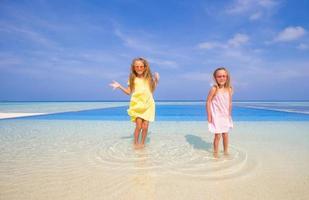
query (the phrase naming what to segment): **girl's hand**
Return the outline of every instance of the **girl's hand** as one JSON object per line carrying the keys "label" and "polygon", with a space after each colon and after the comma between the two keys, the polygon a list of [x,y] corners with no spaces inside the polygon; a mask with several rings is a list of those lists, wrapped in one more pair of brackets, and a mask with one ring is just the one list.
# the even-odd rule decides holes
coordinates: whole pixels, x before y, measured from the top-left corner
{"label": "girl's hand", "polygon": [[114,81],[112,82],[114,83],[109,84],[112,88],[113,86],[113,90],[118,89],[116,88],[120,88],[120,84],[118,82]]}
{"label": "girl's hand", "polygon": [[158,82],[160,78],[159,73],[157,72],[155,72],[154,75],[155,80]]}

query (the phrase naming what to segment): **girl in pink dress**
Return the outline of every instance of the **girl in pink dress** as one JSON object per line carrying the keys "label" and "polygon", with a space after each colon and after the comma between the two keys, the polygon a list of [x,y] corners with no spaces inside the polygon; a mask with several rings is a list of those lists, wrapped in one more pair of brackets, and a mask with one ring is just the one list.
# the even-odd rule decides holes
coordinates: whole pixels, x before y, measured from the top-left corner
{"label": "girl in pink dress", "polygon": [[221,67],[214,70],[213,76],[215,83],[210,90],[207,99],[206,108],[208,116],[208,125],[209,131],[215,134],[213,144],[214,152],[214,156],[217,157],[218,155],[218,148],[220,139],[222,133],[223,140],[224,154],[228,155],[228,140],[229,142],[228,134],[229,130],[233,127],[233,124],[231,116],[232,106],[232,89],[230,81],[230,76],[228,71],[225,67]]}

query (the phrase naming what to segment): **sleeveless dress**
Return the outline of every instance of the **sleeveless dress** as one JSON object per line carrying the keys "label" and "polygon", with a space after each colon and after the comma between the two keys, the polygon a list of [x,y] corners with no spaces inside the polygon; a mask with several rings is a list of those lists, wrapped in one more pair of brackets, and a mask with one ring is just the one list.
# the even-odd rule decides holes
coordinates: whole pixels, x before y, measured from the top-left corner
{"label": "sleeveless dress", "polygon": [[210,132],[215,133],[228,133],[231,128],[233,128],[233,122],[230,116],[229,115],[229,102],[230,97],[229,92],[225,91],[224,92],[218,91],[213,98],[210,105],[210,111],[212,118],[212,123],[208,123],[208,128]]}
{"label": "sleeveless dress", "polygon": [[149,86],[148,82],[145,79],[141,78],[135,78],[134,83],[134,90],[131,96],[129,107],[127,111],[129,116],[131,117],[131,121],[134,122],[136,119],[138,117],[151,122],[154,121],[155,115],[155,104],[152,93]]}

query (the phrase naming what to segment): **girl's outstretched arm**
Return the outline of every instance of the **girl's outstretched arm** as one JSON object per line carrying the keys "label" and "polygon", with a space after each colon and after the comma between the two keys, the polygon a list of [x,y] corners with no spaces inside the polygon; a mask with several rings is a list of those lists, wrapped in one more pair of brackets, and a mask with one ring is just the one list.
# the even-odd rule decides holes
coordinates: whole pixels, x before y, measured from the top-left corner
{"label": "girl's outstretched arm", "polygon": [[212,100],[214,96],[216,91],[216,87],[213,86],[209,92],[206,103],[206,108],[208,120],[209,123],[213,122],[212,121],[211,111],[211,107],[210,105]]}
{"label": "girl's outstretched arm", "polygon": [[110,84],[108,84],[112,87],[113,87],[114,90],[119,88],[120,89],[126,94],[129,95],[131,94],[131,90],[130,87],[124,88],[121,84],[116,81],[114,81]]}

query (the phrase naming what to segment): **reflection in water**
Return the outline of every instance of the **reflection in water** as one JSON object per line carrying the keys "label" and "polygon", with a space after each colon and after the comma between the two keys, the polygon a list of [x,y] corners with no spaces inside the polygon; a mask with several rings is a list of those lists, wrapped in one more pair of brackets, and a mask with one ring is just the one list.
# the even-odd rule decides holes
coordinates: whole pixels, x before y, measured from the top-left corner
{"label": "reflection in water", "polygon": [[149,169],[150,164],[150,160],[149,155],[147,148],[143,148],[143,149],[134,150],[138,159],[136,161],[134,164],[136,169],[134,174],[133,177],[133,193],[135,197],[133,198],[138,199],[155,199],[155,187],[154,180],[151,174],[151,169]]}

